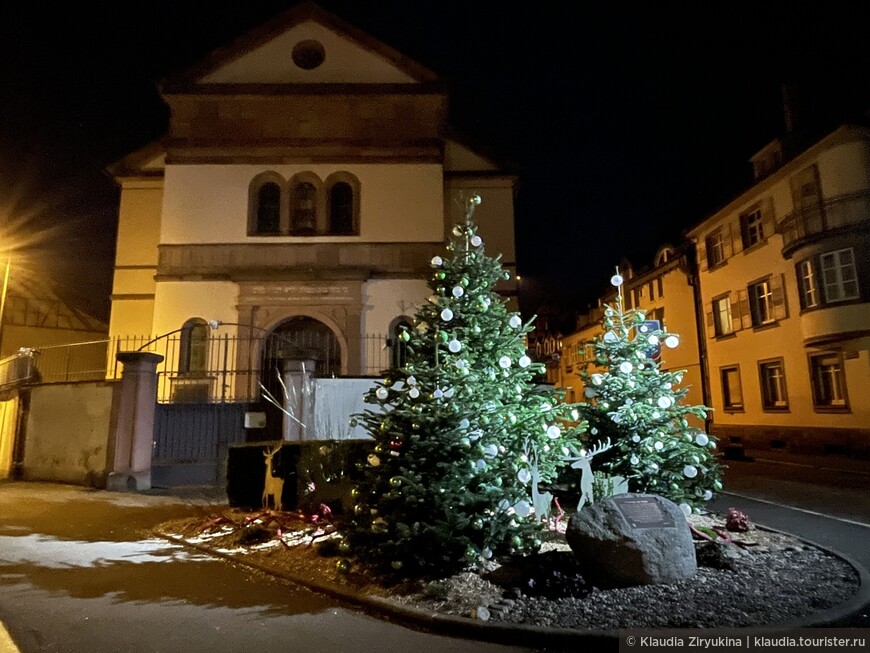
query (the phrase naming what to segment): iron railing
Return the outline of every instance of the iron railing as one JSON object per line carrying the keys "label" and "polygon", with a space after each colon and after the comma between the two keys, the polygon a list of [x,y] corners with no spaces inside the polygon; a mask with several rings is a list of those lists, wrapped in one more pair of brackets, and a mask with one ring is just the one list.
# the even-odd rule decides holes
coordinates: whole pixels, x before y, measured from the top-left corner
{"label": "iron railing", "polygon": [[311,361],[314,375],[320,377],[360,376],[377,377],[390,367],[394,347],[405,346],[401,341],[388,340],[385,336],[368,334],[361,337],[357,348],[342,346],[332,334],[317,332],[287,333],[258,338],[208,332],[208,336],[191,346],[189,335],[180,330],[163,336],[124,336],[107,340],[25,349],[0,361],[0,389],[16,384],[114,380],[120,378],[124,366],[117,361],[117,353],[125,351],[148,351],[161,355],[164,359],[158,366],[158,400],[162,402],[248,402],[260,400],[262,383],[276,396],[281,396],[279,376],[283,361],[294,359]]}
{"label": "iron railing", "polygon": [[830,198],[821,203],[799,209],[784,216],[777,224],[777,231],[783,236],[783,251],[784,255],[798,246],[803,239],[835,229],[870,221],[870,191],[863,191]]}

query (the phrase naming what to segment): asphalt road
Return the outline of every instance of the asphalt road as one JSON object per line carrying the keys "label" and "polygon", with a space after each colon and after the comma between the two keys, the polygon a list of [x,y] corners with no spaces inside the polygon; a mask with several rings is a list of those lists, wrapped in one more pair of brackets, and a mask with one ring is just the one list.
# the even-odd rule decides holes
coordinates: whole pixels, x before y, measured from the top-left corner
{"label": "asphalt road", "polygon": [[199,653],[296,651],[339,652],[439,651],[444,652],[518,653],[529,649],[459,639],[412,630],[345,607],[331,599],[186,550],[150,536],[149,528],[167,519],[202,512],[201,502],[175,498],[95,492],[70,486],[2,482],[0,486],[0,627],[0,653],[48,651],[54,652]]}
{"label": "asphalt road", "polygon": [[[725,492],[715,499],[711,508],[722,513],[732,506],[746,513],[752,521],[771,528],[795,534],[809,541],[840,553],[870,570],[870,464],[866,461],[833,457],[807,457],[776,455],[769,452],[750,452],[750,461],[729,461],[724,476]],[[860,614],[838,625],[852,627],[870,628],[870,604]]]}

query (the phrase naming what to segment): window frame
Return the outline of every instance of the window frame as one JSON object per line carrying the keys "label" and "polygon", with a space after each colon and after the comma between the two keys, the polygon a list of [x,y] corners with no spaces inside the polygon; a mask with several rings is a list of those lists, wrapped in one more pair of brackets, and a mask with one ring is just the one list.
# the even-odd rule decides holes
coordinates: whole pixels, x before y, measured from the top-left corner
{"label": "window frame", "polygon": [[[714,231],[705,238],[705,243],[708,269],[714,269],[724,264],[726,260],[725,253],[725,236],[724,229],[720,227]],[[713,255],[714,252],[719,252],[718,258]]]}
{"label": "window frame", "polygon": [[767,237],[764,232],[764,214],[761,206],[758,205],[741,214],[740,221],[741,238],[744,251],[749,250],[762,244],[766,241]]}
{"label": "window frame", "polygon": [[[713,298],[711,305],[713,319],[714,337],[719,338],[730,336],[735,333],[734,322],[734,315],[731,302],[730,293],[726,293]],[[719,308],[724,300],[727,304],[727,330],[723,329],[723,324],[721,320],[722,312]]]}
{"label": "window frame", "polygon": [[[815,412],[850,412],[847,387],[847,383],[842,352],[834,351],[808,354],[808,360],[813,404]],[[826,360],[832,361],[836,368],[831,378],[836,381],[830,387],[837,387],[839,398],[826,398],[823,393],[826,389],[822,376],[823,366],[818,362]]]}
{"label": "window frame", "polygon": [[209,346],[210,342],[209,325],[204,319],[195,317],[186,320],[180,330],[178,364],[177,370],[178,376],[204,378],[208,372]]}
{"label": "window frame", "polygon": [[[720,382],[723,405],[724,412],[745,412],[745,402],[742,389],[742,381],[739,364],[720,366],[719,370],[720,376]],[[726,383],[726,379],[732,372],[735,376],[736,380],[736,386],[739,393],[739,402],[733,401],[731,384]]]}
{"label": "window frame", "polygon": [[[770,277],[766,277],[748,284],[747,289],[752,328],[759,328],[769,326],[777,322],[774,311],[773,298],[773,285]],[[764,294],[757,294],[754,290],[763,286],[765,290]],[[766,314],[762,320],[759,310],[763,304]]]}
{"label": "window frame", "polygon": [[[860,289],[854,250],[853,246],[827,252],[818,255],[821,286],[826,304],[832,304],[860,299]],[[845,284],[854,284],[854,294],[847,295],[844,288]],[[841,255],[847,251],[851,259],[848,264],[843,265]],[[824,261],[828,256],[834,261],[835,266],[827,269]],[[851,270],[852,277],[844,282],[843,269]],[[833,283],[828,283],[827,271],[833,272],[836,278]],[[829,288],[838,288],[838,296],[832,298],[829,293]]]}
{"label": "window frame", "polygon": [[822,306],[820,288],[818,284],[818,272],[816,268],[815,256],[798,262],[796,265],[796,277],[798,281],[800,303],[802,310],[814,309]]}
{"label": "window frame", "polygon": [[[782,357],[758,360],[759,381],[762,409],[766,412],[784,412],[789,410],[789,404],[784,361]],[[771,382],[778,386],[776,392],[779,397],[774,397],[771,391]],[[778,377],[769,375],[768,372],[778,369],[780,373]]]}

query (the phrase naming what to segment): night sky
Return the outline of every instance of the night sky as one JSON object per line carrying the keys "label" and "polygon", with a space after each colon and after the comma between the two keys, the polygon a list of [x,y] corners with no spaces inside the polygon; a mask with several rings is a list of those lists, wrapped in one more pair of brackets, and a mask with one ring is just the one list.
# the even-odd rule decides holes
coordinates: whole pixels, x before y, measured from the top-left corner
{"label": "night sky", "polygon": [[[751,182],[748,158],[784,130],[781,87],[787,81],[798,90],[797,124],[815,133],[870,108],[870,57],[864,16],[847,4],[812,8],[796,3],[705,3],[703,13],[663,9],[661,3],[618,3],[379,0],[325,0],[320,4],[441,75],[452,91],[451,123],[520,176],[517,199],[517,253],[525,310],[533,312],[546,303],[581,310],[607,288],[612,268],[625,256],[638,268],[650,264],[656,249],[708,215]],[[45,283],[98,316],[107,318],[118,194],[103,168],[162,134],[168,117],[154,84],[294,4],[286,1],[218,3],[153,1],[144,5],[123,4],[90,9],[89,3],[35,4],[4,12],[0,36],[0,204],[5,221],[4,240],[19,242],[12,288]]]}

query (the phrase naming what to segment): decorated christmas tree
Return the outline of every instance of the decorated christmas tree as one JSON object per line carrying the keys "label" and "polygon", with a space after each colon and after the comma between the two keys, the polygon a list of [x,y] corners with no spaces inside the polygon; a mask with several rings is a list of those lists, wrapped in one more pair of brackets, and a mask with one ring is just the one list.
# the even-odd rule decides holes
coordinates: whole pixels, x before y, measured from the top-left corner
{"label": "decorated christmas tree", "polygon": [[712,498],[714,493],[722,488],[720,468],[715,455],[716,442],[703,431],[690,425],[687,417],[694,416],[703,420],[710,409],[704,406],[683,404],[689,387],[681,387],[685,371],[663,371],[660,367],[660,353],[679,346],[679,335],[663,331],[657,322],[648,320],[642,310],[624,310],[622,292],[623,280],[618,271],[610,281],[617,289],[616,303],[605,307],[602,334],[593,339],[594,367],[581,372],[587,402],[580,409],[588,424],[587,442],[592,446],[613,445],[594,457],[595,468],[607,476],[620,476],[627,480],[630,492],[656,493],[677,503],[687,514]]}
{"label": "decorated christmas tree", "polygon": [[537,481],[552,480],[568,455],[579,451],[577,416],[554,389],[537,385],[536,376],[543,369],[526,354],[526,335],[532,330],[493,288],[508,277],[498,258],[487,257],[473,217],[479,196],[467,200],[465,220],[454,227],[445,258],[432,258],[431,295],[416,313],[413,327],[400,334],[408,352],[403,367],[394,369],[366,395],[366,402],[377,406],[353,417],[375,438],[361,484],[355,490],[356,506],[343,527],[346,551],[392,574],[426,576],[476,567],[494,555],[532,552],[540,546],[541,521],[549,510],[550,496],[538,490]]}

